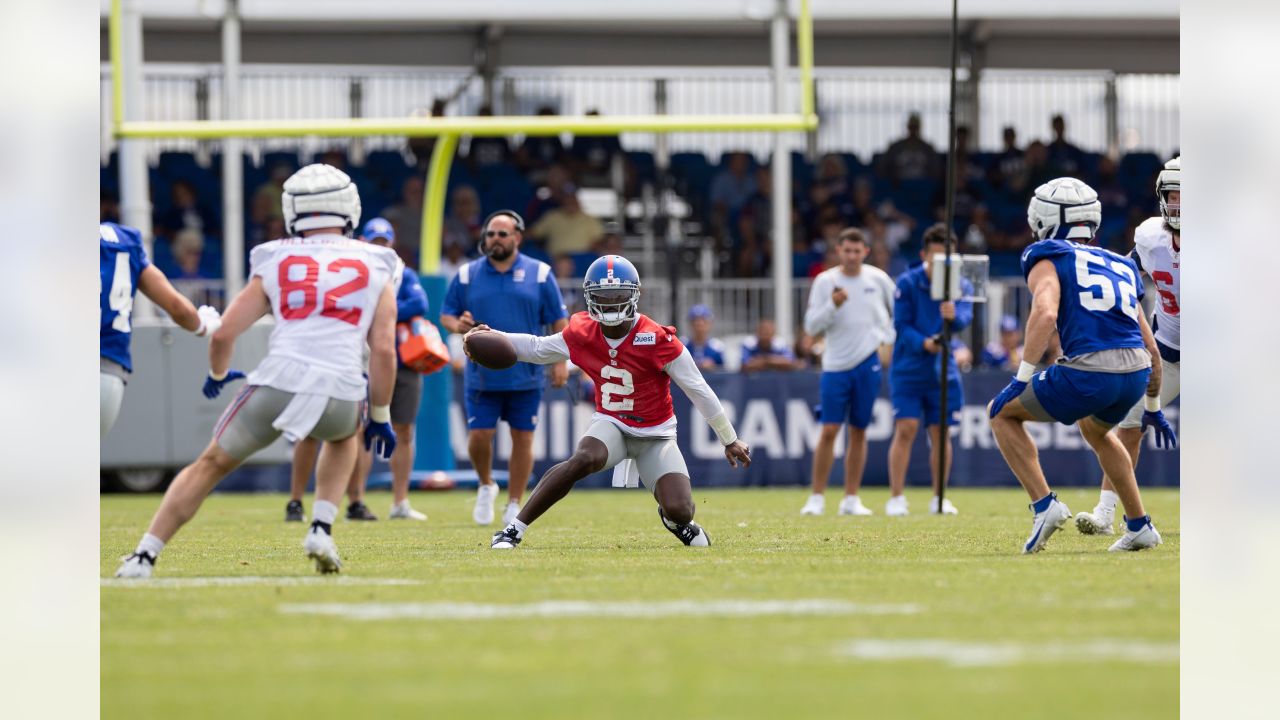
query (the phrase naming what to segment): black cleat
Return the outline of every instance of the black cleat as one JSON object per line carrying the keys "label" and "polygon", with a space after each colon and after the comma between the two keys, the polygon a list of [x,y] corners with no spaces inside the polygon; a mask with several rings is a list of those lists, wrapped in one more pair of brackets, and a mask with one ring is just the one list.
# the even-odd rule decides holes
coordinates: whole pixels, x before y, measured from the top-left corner
{"label": "black cleat", "polygon": [[658,510],[662,524],[686,546],[707,547],[711,544],[709,536],[704,529],[695,522],[690,522],[684,525],[677,524],[667,518],[659,506]]}
{"label": "black cleat", "polygon": [[522,539],[513,525],[509,525],[502,530],[494,534],[491,543],[491,549],[512,549],[521,543]]}
{"label": "black cleat", "polygon": [[365,503],[359,501],[349,504],[346,515],[346,519],[350,521],[374,521],[378,519],[372,512]]}
{"label": "black cleat", "polygon": [[299,500],[291,500],[286,504],[285,519],[286,522],[305,522],[305,514],[302,502]]}

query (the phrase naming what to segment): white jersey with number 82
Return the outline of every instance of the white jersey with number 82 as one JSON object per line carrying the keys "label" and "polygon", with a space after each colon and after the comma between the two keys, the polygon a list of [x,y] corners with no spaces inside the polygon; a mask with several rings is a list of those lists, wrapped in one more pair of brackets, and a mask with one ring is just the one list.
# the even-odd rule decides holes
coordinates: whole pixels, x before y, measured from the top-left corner
{"label": "white jersey with number 82", "polygon": [[342,400],[365,400],[364,357],[367,337],[380,296],[388,283],[397,288],[404,265],[392,250],[342,236],[327,234],[271,241],[253,249],[250,260],[251,276],[261,277],[275,320],[266,359],[248,376],[249,384],[266,385],[289,392],[322,394]]}

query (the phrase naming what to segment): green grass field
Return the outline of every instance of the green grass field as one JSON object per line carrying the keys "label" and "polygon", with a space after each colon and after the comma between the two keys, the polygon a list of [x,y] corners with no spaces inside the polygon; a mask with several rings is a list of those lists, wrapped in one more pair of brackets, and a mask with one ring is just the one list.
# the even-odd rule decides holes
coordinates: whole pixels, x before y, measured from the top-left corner
{"label": "green grass field", "polygon": [[[823,518],[798,517],[804,490],[697,490],[698,518],[714,539],[712,549],[687,549],[660,526],[652,499],[641,491],[579,491],[534,525],[520,548],[500,553],[487,548],[492,529],[470,522],[471,492],[415,494],[414,505],[430,515],[429,522],[346,523],[334,526],[345,567],[340,579],[318,578],[299,549],[304,526],[284,523],[282,495],[215,496],[165,551],[153,580],[125,588],[105,580],[101,593],[101,698],[103,718],[380,717],[648,718],[653,717],[1074,718],[1115,714],[1130,719],[1178,716],[1179,500],[1177,492],[1148,490],[1144,497],[1166,543],[1152,552],[1108,554],[1109,538],[1080,536],[1070,524],[1036,557],[1016,554],[1031,524],[1024,493],[1011,490],[957,490],[958,518],[926,516],[927,494],[909,493],[914,516],[883,517],[884,488],[863,492],[874,518],[836,517],[834,490]],[[159,497],[102,497],[101,572],[107,578],[143,532]],[[830,601],[818,615],[780,604],[775,615],[728,615],[760,608],[726,601]],[[493,604],[514,606],[522,617],[431,617],[449,613],[480,613]],[[1062,492],[1072,510],[1090,510],[1096,490]],[[624,602],[648,609],[644,618],[607,604]],[[538,607],[590,615],[538,617]],[[385,513],[389,494],[370,497],[374,512]],[[261,580],[192,582],[174,579],[239,577]],[[581,605],[530,606],[543,601],[584,601]]]}

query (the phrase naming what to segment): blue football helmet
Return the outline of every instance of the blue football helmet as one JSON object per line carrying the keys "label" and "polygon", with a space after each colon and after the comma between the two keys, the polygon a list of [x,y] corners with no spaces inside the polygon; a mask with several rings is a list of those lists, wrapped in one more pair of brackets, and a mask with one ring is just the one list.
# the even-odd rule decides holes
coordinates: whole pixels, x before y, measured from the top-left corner
{"label": "blue football helmet", "polygon": [[634,320],[637,316],[641,284],[638,272],[631,262],[618,255],[606,255],[595,260],[585,273],[583,285],[585,303],[590,317],[603,325],[614,326]]}

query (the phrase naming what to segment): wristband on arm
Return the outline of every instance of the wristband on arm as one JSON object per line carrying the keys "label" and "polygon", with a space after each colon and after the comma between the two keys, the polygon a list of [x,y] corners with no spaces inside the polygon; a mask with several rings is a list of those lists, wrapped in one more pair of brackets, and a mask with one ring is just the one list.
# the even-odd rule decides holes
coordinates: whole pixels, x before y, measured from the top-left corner
{"label": "wristband on arm", "polygon": [[1154,396],[1150,395],[1144,395],[1144,409],[1149,412],[1157,412],[1161,410],[1161,398],[1157,395]]}
{"label": "wristband on arm", "polygon": [[1036,369],[1036,365],[1025,361],[1022,361],[1016,374],[1016,379],[1021,382],[1029,382],[1035,373]]}
{"label": "wristband on arm", "polygon": [[716,433],[721,443],[726,446],[730,445],[737,440],[737,435],[731,423],[725,414],[722,413],[708,420],[709,424]]}
{"label": "wristband on arm", "polygon": [[219,382],[223,380],[227,377],[228,371],[224,371],[221,373],[216,373],[211,369],[209,373],[209,377],[213,380]]}
{"label": "wristband on arm", "polygon": [[381,423],[386,423],[390,422],[390,405],[371,405],[369,411],[369,417],[372,422]]}

